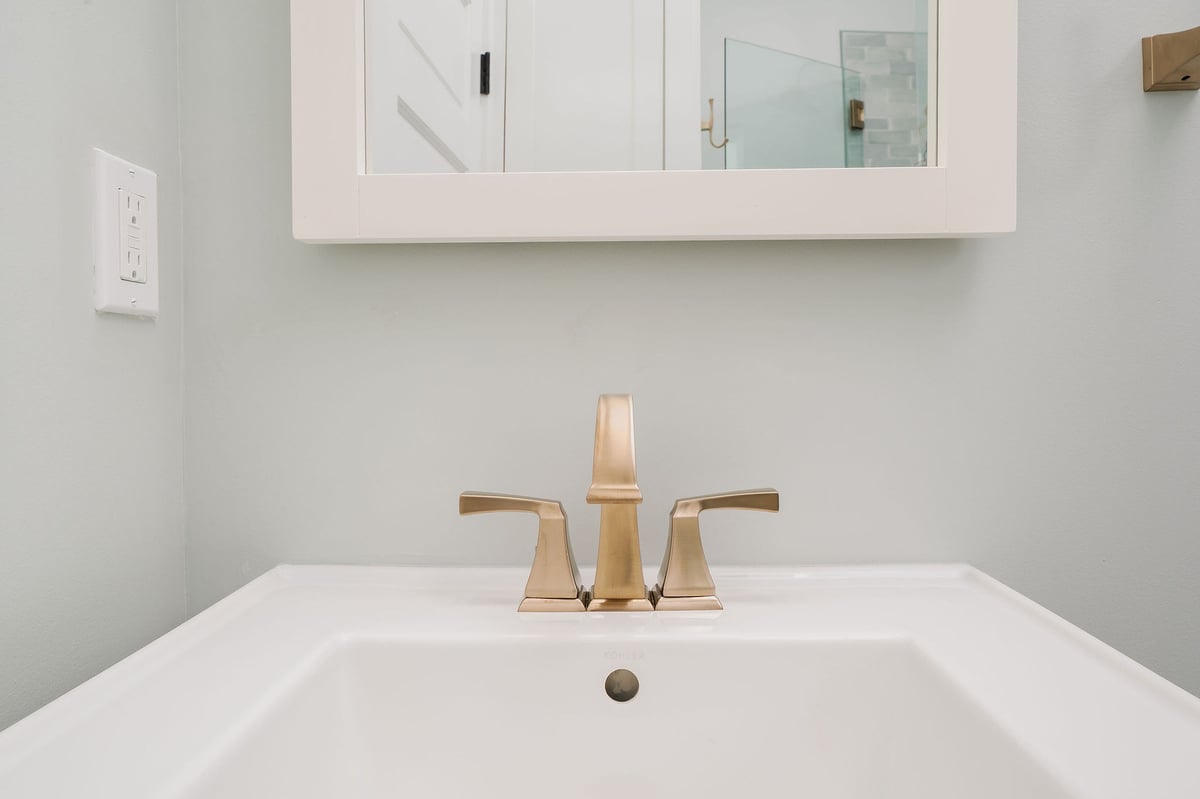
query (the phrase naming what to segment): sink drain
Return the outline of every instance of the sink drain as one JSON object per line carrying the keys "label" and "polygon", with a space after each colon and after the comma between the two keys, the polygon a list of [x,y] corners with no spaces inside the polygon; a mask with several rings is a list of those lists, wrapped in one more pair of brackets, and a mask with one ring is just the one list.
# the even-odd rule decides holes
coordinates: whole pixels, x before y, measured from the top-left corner
{"label": "sink drain", "polygon": [[639,680],[634,673],[626,669],[619,669],[610,673],[605,682],[605,691],[610,698],[618,702],[628,702],[637,695],[639,688]]}

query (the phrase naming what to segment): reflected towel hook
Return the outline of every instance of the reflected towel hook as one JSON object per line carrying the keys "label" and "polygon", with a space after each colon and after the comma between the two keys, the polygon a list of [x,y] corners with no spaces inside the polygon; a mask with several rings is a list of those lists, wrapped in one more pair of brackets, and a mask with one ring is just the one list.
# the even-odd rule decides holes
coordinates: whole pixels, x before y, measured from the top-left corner
{"label": "reflected towel hook", "polygon": [[730,142],[726,136],[719,145],[716,141],[714,135],[715,113],[715,99],[710,97],[708,101],[709,107],[709,117],[707,122],[702,124],[700,131],[709,133],[709,141],[712,147],[716,149],[722,149]]}

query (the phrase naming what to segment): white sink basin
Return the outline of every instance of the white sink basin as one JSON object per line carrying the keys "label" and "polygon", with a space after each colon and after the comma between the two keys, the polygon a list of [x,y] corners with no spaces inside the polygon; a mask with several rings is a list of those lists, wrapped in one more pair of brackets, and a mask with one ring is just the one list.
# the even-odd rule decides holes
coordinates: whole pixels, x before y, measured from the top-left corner
{"label": "white sink basin", "polygon": [[[1200,794],[1200,701],[968,566],[713,570],[726,611],[693,613],[516,614],[525,572],[517,569],[436,569],[282,566],[0,735],[0,797],[195,797],[599,796],[718,797],[773,795],[907,799],[1197,798]],[[641,692],[625,704],[604,693],[605,676],[621,667],[637,674]]]}

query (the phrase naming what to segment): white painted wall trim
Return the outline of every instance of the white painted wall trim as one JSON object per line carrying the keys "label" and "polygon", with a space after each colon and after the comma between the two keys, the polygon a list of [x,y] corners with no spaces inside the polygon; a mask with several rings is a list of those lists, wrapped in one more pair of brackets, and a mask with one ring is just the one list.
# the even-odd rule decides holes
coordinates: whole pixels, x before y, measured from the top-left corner
{"label": "white painted wall trim", "polygon": [[702,166],[702,150],[703,134],[699,132],[700,122],[698,110],[702,108],[701,87],[701,27],[700,4],[697,0],[664,0],[664,167],[668,170],[700,170]]}

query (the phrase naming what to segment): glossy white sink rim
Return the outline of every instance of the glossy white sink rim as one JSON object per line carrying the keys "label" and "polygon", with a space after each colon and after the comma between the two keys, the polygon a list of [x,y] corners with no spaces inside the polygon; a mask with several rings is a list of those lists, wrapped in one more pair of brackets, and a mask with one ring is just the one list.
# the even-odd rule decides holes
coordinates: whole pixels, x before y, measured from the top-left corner
{"label": "glossy white sink rim", "polygon": [[332,654],[367,640],[418,644],[603,643],[614,668],[646,648],[701,643],[733,647],[771,642],[906,641],[1059,784],[1066,795],[1084,797],[1200,797],[1200,701],[975,569],[953,565],[774,569],[713,569],[727,609],[722,613],[516,614],[525,571],[518,569],[279,567],[0,735],[0,795],[188,795],[201,777]]}

